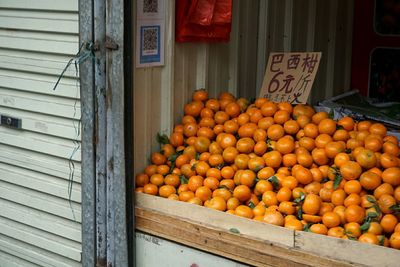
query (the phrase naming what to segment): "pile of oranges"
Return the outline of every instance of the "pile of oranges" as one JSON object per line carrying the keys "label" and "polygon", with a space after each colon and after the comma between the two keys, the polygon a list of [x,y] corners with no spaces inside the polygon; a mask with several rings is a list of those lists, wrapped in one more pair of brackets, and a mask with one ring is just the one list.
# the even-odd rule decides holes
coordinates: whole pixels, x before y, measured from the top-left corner
{"label": "pile of oranges", "polygon": [[255,220],[294,229],[400,249],[400,175],[399,142],[395,136],[387,135],[387,128],[382,123],[367,121],[356,122],[350,117],[344,117],[335,122],[326,112],[317,112],[309,105],[292,105],[286,102],[275,103],[265,98],[258,98],[251,104],[244,98],[237,99],[228,92],[221,93],[218,99],[209,98],[206,90],[198,90],[193,93],[192,102],[185,105],[181,123],[175,126],[171,136],[158,136],[162,151],[152,153],[151,162],[142,173],[135,175],[136,191],[191,203]]}

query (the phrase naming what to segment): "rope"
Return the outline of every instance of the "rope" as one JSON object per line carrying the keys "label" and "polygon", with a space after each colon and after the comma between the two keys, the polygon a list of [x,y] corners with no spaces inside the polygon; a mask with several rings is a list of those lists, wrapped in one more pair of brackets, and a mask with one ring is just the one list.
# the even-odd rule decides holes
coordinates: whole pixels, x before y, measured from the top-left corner
{"label": "rope", "polygon": [[[74,57],[70,59],[59,76],[57,81],[53,89],[54,90],[56,89],[59,83],[64,76],[65,73],[72,64],[73,63],[75,67],[76,87],[76,95],[74,105],[74,111],[73,118],[75,118],[77,112],[77,108],[79,87],[79,82],[78,65],[84,62],[89,59],[95,60],[94,45],[91,41],[90,43],[82,43],[77,53]],[[75,172],[75,165],[73,161],[73,157],[80,148],[80,143],[78,139],[80,135],[81,117],[78,120],[77,126],[75,123],[75,120],[73,120],[73,126],[75,130],[75,137],[73,141],[75,147],[74,148],[68,160],[69,169],[70,171],[68,181],[68,199],[69,203],[72,213],[74,221],[76,221],[75,214],[74,210],[72,206],[72,190]]]}

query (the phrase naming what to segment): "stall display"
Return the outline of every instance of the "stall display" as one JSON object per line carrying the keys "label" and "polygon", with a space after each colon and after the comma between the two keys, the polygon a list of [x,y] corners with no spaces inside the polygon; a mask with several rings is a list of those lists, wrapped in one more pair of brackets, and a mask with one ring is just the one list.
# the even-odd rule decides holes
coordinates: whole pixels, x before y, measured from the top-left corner
{"label": "stall display", "polygon": [[388,133],[385,124],[366,120],[358,121],[349,116],[333,119],[328,111],[317,112],[309,105],[293,105],[287,102],[276,103],[264,98],[258,98],[252,103],[243,98],[236,98],[228,93],[221,93],[218,99],[209,98],[206,90],[198,90],[193,93],[192,101],[184,106],[184,116],[170,136],[158,136],[161,150],[152,154],[151,163],[140,173],[136,175],[136,191],[177,201],[187,202],[253,220],[255,224],[264,223],[280,226],[296,231],[302,231],[344,239],[356,240],[360,242],[400,249],[400,226],[398,212],[400,208],[400,149],[397,137]]}

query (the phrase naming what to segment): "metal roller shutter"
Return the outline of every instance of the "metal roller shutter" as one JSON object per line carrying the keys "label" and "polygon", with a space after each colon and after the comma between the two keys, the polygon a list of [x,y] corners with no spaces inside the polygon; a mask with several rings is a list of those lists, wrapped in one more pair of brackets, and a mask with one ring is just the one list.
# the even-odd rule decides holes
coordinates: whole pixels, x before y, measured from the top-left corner
{"label": "metal roller shutter", "polygon": [[81,114],[79,89],[74,66],[68,70],[55,91],[54,84],[68,61],[79,50],[78,0],[1,0],[0,5],[0,114],[22,119],[22,129],[13,129],[0,124],[0,266],[81,266],[81,179],[79,122]]}

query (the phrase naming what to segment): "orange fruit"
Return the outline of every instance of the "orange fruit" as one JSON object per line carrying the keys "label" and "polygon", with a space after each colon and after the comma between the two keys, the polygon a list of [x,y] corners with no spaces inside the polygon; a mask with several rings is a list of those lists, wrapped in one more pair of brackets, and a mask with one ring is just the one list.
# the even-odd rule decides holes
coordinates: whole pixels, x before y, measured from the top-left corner
{"label": "orange fruit", "polygon": [[159,190],[158,194],[162,197],[167,198],[171,195],[176,193],[176,188],[174,186],[170,185],[162,185],[159,189]]}
{"label": "orange fruit", "polygon": [[338,238],[342,238],[345,234],[345,232],[344,228],[339,226],[340,227],[334,227],[329,229],[327,233],[328,236],[330,236]]}
{"label": "orange fruit", "polygon": [[[298,123],[294,120],[289,120],[284,123],[283,127],[286,134],[294,135],[295,134],[299,131],[300,127]],[[259,126],[260,128],[260,125]]]}
{"label": "orange fruit", "polygon": [[143,187],[144,185],[149,183],[150,181],[149,176],[147,174],[143,173],[140,173],[136,175],[135,180],[136,187]]}
{"label": "orange fruit", "polygon": [[324,149],[325,149],[326,154],[328,158],[335,158],[336,155],[344,151],[345,147],[339,142],[337,142],[333,141],[335,142],[330,142],[327,144],[326,145]]}
{"label": "orange fruit", "polygon": [[286,187],[281,187],[283,188],[280,188],[276,195],[277,200],[280,202],[288,201],[290,200],[292,196],[292,190]]}
{"label": "orange fruit", "polygon": [[381,139],[380,139],[376,137],[370,137],[368,135],[364,141],[364,144],[365,148],[370,150],[374,152],[380,151],[383,145]]}
{"label": "orange fruit", "polygon": [[379,245],[379,241],[376,235],[368,232],[367,232],[363,234],[357,240],[363,243],[365,243]]}
{"label": "orange fruit", "polygon": [[379,135],[383,137],[386,135],[387,131],[386,127],[381,123],[373,123],[368,129],[371,134],[374,134]]}
{"label": "orange fruit", "polygon": [[245,205],[240,205],[236,207],[235,211],[235,215],[247,218],[252,219],[254,216],[253,212],[251,208]]}
{"label": "orange fruit", "polygon": [[363,149],[357,154],[356,159],[357,163],[359,163],[363,168],[368,169],[372,168],[376,166],[377,160],[375,155],[373,151],[367,149]]}
{"label": "orange fruit", "polygon": [[379,162],[382,167],[386,169],[387,168],[395,167],[399,166],[399,159],[395,156],[387,153],[382,153],[379,159]]}
{"label": "orange fruit", "polygon": [[235,118],[236,117],[241,113],[241,109],[238,103],[236,102],[231,102],[226,105],[225,110],[226,114],[228,114],[231,118]]}
{"label": "orange fruit", "polygon": [[348,132],[349,131],[347,131],[343,129],[338,129],[340,130],[336,130],[333,135],[333,140],[338,141],[342,141],[346,142],[349,138],[350,140],[350,136]]}
{"label": "orange fruit", "polygon": [[260,109],[263,116],[266,117],[272,117],[278,109],[277,105],[275,103],[268,101],[263,104]]}
{"label": "orange fruit", "polygon": [[390,237],[389,243],[390,241],[390,247],[394,248],[395,249],[400,249],[400,232],[394,232]]}
{"label": "orange fruit", "polygon": [[259,172],[258,170],[257,177],[258,178],[264,180],[269,178],[275,174],[275,170],[271,167],[266,167],[262,168]]}
{"label": "orange fruit", "polygon": [[312,233],[320,234],[325,235],[327,234],[328,230],[326,226],[323,224],[318,223],[311,225],[309,229]]}
{"label": "orange fruit", "polygon": [[241,138],[245,137],[249,137],[252,138],[254,134],[254,133],[258,128],[257,124],[250,122],[239,127],[238,134]]}
{"label": "orange fruit", "polygon": [[345,218],[347,222],[353,222],[362,223],[365,217],[365,212],[363,208],[357,205],[351,205],[347,207],[345,211]]}
{"label": "orange fruit", "polygon": [[362,121],[358,122],[356,126],[358,131],[364,131],[369,129],[372,124],[370,121]]}
{"label": "orange fruit", "polygon": [[313,181],[313,177],[311,171],[307,168],[305,168],[301,166],[296,172],[294,175],[298,182],[304,185],[306,185],[312,182]]}
{"label": "orange fruit", "polygon": [[383,194],[378,198],[378,202],[377,202],[382,212],[386,214],[387,213],[393,213],[393,210],[390,209],[390,207],[396,205],[396,199],[391,195],[387,194]]}
{"label": "orange fruit", "polygon": [[305,198],[302,207],[304,213],[312,215],[316,215],[319,211],[321,206],[321,198],[317,195],[313,194],[308,194]]}
{"label": "orange fruit", "polygon": [[383,144],[382,149],[384,153],[387,153],[396,157],[399,157],[400,151],[400,147],[399,149],[398,141],[397,143],[393,143],[393,142],[388,141]]}
{"label": "orange fruit", "polygon": [[377,187],[374,191],[374,196],[377,200],[378,199],[383,195],[386,194],[393,195],[394,191],[393,186],[390,184],[386,183],[382,183],[381,185]]}
{"label": "orange fruit", "polygon": [[275,141],[279,139],[283,136],[285,132],[283,127],[281,125],[277,124],[274,124],[270,126],[267,131],[268,138]]}
{"label": "orange fruit", "polygon": [[241,201],[247,201],[251,196],[251,192],[250,188],[246,185],[238,185],[238,186],[234,188],[233,195],[236,198]]}
{"label": "orange fruit", "polygon": [[345,191],[342,189],[338,189],[334,191],[331,196],[331,202],[336,206],[340,206],[344,204],[344,201],[346,197],[347,196]]}
{"label": "orange fruit", "polygon": [[298,141],[300,147],[304,147],[305,148],[309,151],[312,151],[315,147],[315,142],[313,138],[307,137],[306,136],[301,138]]}
{"label": "orange fruit", "polygon": [[282,214],[278,211],[267,211],[264,216],[263,221],[267,223],[275,225],[282,226],[284,225],[284,218]]}
{"label": "orange fruit", "polygon": [[336,227],[340,225],[340,218],[338,214],[332,211],[327,211],[329,212],[324,213],[322,217],[322,221],[325,226],[329,228]]}
{"label": "orange fruit", "polygon": [[256,195],[261,195],[267,191],[271,191],[273,190],[273,186],[272,185],[269,181],[265,180],[261,180],[257,182],[255,186],[254,191]]}
{"label": "orange fruit", "polygon": [[333,120],[329,118],[325,118],[320,121],[318,125],[318,129],[319,133],[324,134],[326,134],[333,135],[333,134],[336,130],[336,122]]}
{"label": "orange fruit", "polygon": [[205,186],[201,186],[197,188],[195,192],[195,196],[202,200],[203,202],[210,199],[212,195],[211,189],[209,187]]}
{"label": "orange fruit", "polygon": [[339,168],[347,162],[350,161],[350,156],[348,154],[341,152],[342,153],[338,153],[335,157],[334,159],[334,163],[338,168],[339,166]]}
{"label": "orange fruit", "polygon": [[373,172],[369,171],[362,173],[359,180],[362,187],[367,190],[373,190],[377,188],[381,183],[382,180],[380,176],[377,174]]}
{"label": "orange fruit", "polygon": [[248,154],[252,152],[254,147],[255,143],[253,139],[248,137],[244,137],[239,139],[236,144],[236,148],[240,153],[244,153]]}
{"label": "orange fruit", "polygon": [[344,190],[347,194],[351,194],[354,193],[359,194],[361,192],[362,188],[360,182],[357,180],[352,180],[345,182],[344,186]]}
{"label": "orange fruit", "polygon": [[154,184],[151,183],[144,185],[143,188],[144,193],[152,195],[157,195],[158,193],[158,186],[157,186]]}
{"label": "orange fruit", "polygon": [[343,178],[344,178],[347,180],[354,180],[358,178],[361,174],[362,173],[362,169],[360,165],[356,162],[352,161],[346,161],[340,168],[340,172]]}
{"label": "orange fruit", "polygon": [[[295,230],[300,231],[304,230],[303,229],[303,224],[297,219],[295,218],[284,222],[284,227]],[[284,217],[287,218],[287,217],[288,216]]]}
{"label": "orange fruit", "polygon": [[293,108],[293,112],[292,112],[294,117],[298,117],[298,116],[302,115],[306,116],[310,118],[315,114],[315,111],[311,106],[302,104],[298,104]]}
{"label": "orange fruit", "polygon": [[311,117],[313,123],[317,125],[324,119],[325,119],[329,118],[329,114],[328,113],[324,111],[322,111],[315,113],[312,117],[312,119]]}
{"label": "orange fruit", "polygon": [[361,231],[360,224],[356,222],[349,222],[344,225],[345,233],[351,237],[358,238],[360,235],[361,237]]}
{"label": "orange fruit", "polygon": [[354,129],[354,124],[355,126],[354,120],[350,117],[346,116],[340,119],[339,120],[337,124],[345,129],[345,130],[350,131]]}
{"label": "orange fruit", "polygon": [[383,182],[388,183],[393,186],[397,186],[400,185],[400,168],[398,167],[392,167],[384,170],[382,174],[382,178]]}
{"label": "orange fruit", "polygon": [[204,206],[209,208],[221,211],[225,211],[227,207],[226,202],[224,198],[220,196],[214,196],[216,197],[212,197],[210,200],[206,200],[204,204]]}
{"label": "orange fruit", "polygon": [[164,179],[164,183],[167,185],[170,185],[176,188],[180,185],[180,179],[178,175],[176,174],[169,174],[167,175],[166,175]]}
{"label": "orange fruit", "polygon": [[380,222],[381,227],[382,227],[383,232],[390,234],[391,233],[395,230],[397,223],[398,225],[398,221],[397,217],[392,214],[385,214],[382,218]]}
{"label": "orange fruit", "polygon": [[343,204],[345,207],[349,207],[351,205],[360,205],[362,200],[361,199],[360,195],[356,193],[350,193],[345,199],[343,203]]}
{"label": "orange fruit", "polygon": [[319,134],[318,127],[318,126],[312,123],[309,123],[305,125],[303,129],[304,131],[305,136],[315,139],[318,135]]}
{"label": "orange fruit", "polygon": [[272,168],[276,168],[280,167],[282,160],[282,155],[277,151],[272,151],[268,152],[263,155],[263,159],[264,159],[267,166]]}
{"label": "orange fruit", "polygon": [[295,213],[296,211],[296,209],[293,202],[287,201],[282,201],[279,205],[279,206],[278,210],[283,214],[287,215],[291,215]]}
{"label": "orange fruit", "polygon": [[278,201],[276,195],[276,193],[272,191],[265,191],[262,196],[262,200],[267,207],[275,205],[278,205]]}
{"label": "orange fruit", "polygon": [[273,117],[275,122],[275,123],[283,125],[286,122],[290,119],[290,113],[288,111],[284,110],[279,110],[277,111],[276,111]]}
{"label": "orange fruit", "polygon": [[295,145],[293,139],[287,137],[283,137],[279,139],[278,140],[276,143],[276,150],[282,154],[283,155],[287,154],[292,153],[295,147]]}

